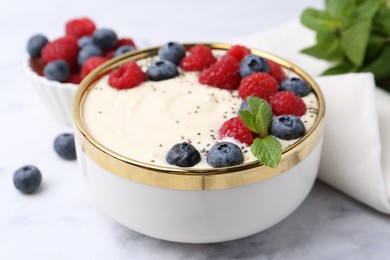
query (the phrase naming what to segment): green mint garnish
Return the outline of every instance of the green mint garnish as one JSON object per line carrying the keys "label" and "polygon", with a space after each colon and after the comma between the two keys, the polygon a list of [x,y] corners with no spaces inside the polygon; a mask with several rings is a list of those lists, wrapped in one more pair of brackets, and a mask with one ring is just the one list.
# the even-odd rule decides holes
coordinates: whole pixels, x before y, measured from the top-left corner
{"label": "green mint garnish", "polygon": [[322,59],[330,61],[335,65],[322,73],[326,75],[339,74],[351,72],[371,72],[374,74],[377,84],[385,88],[390,91],[390,66],[388,66],[388,62],[390,55],[390,13],[389,2],[385,0],[327,0],[325,8],[321,10],[311,8],[307,8],[301,15],[301,21],[303,25],[316,32],[316,43],[312,46],[304,49],[300,52]]}
{"label": "green mint garnish", "polygon": [[280,162],[282,151],[282,146],[280,142],[274,137],[270,135],[268,131],[272,120],[272,110],[268,103],[264,100],[256,97],[251,96],[247,98],[248,103],[249,111],[245,110],[239,112],[240,117],[245,125],[253,132],[257,133],[260,137],[255,138],[251,146],[251,150],[252,152],[260,162],[269,167],[276,168]]}

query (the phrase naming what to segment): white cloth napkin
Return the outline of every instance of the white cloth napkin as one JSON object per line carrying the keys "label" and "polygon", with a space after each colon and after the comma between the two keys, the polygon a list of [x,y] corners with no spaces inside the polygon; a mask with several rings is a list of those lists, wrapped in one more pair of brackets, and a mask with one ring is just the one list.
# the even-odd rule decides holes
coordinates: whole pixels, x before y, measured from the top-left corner
{"label": "white cloth napkin", "polygon": [[301,67],[313,76],[325,94],[326,106],[326,119],[323,151],[318,178],[354,198],[382,212],[390,214],[390,95],[384,91],[375,87],[374,79],[371,73],[357,73],[323,77],[317,76],[330,65],[326,62],[299,53],[299,50],[314,44],[315,34],[301,25],[299,21],[293,21],[270,31],[260,33],[237,39],[232,42],[271,52],[288,60]]}

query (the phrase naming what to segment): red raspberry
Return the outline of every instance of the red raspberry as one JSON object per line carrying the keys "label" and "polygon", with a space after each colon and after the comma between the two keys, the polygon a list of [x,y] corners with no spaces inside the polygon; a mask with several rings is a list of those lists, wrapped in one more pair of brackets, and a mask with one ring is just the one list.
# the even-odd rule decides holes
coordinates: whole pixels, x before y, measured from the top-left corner
{"label": "red raspberry", "polygon": [[212,53],[212,51],[210,48],[203,45],[196,45],[189,50],[190,55],[183,58],[180,63],[180,66],[183,70],[188,71],[202,71],[202,70],[207,68],[214,64],[217,60]]}
{"label": "red raspberry", "polygon": [[136,46],[134,42],[131,38],[122,38],[118,39],[118,41],[117,47],[119,47],[125,45],[129,45],[135,48],[136,48]]}
{"label": "red raspberry", "polygon": [[269,67],[269,74],[276,79],[276,81],[280,84],[281,82],[286,76],[283,71],[281,65],[271,60],[268,60],[267,58],[267,60]]}
{"label": "red raspberry", "polygon": [[244,124],[239,116],[226,120],[220,129],[219,130],[219,135],[221,139],[225,137],[230,137],[235,139],[241,142],[246,144],[251,145],[253,141],[253,134]]}
{"label": "red raspberry", "polygon": [[82,80],[84,78],[93,70],[108,60],[108,59],[102,57],[96,56],[94,57],[92,57],[85,61],[81,70],[81,76]]}
{"label": "red raspberry", "polygon": [[42,52],[42,60],[46,63],[56,60],[61,59],[67,62],[69,66],[74,70],[77,66],[77,57],[79,49],[76,38],[67,36],[55,40],[46,44],[43,48],[41,54]]}
{"label": "red raspberry", "polygon": [[249,96],[254,96],[259,97],[269,102],[270,97],[277,93],[278,87],[277,81],[273,77],[266,73],[260,72],[255,73],[243,78],[240,85],[238,89],[238,93],[241,98],[245,99]]}
{"label": "red raspberry", "polygon": [[199,76],[199,83],[205,84],[223,89],[233,90],[238,88],[240,84],[241,78],[239,71],[240,63],[237,59],[229,55],[224,55],[223,57],[209,68],[203,71]]}
{"label": "red raspberry", "polygon": [[146,73],[144,73],[135,61],[130,61],[128,62],[123,64],[117,69],[113,71],[109,74],[109,85],[115,88],[120,89],[127,89],[132,88],[137,86],[147,79]]}
{"label": "red raspberry", "polygon": [[270,101],[270,105],[272,109],[274,115],[278,116],[279,115],[287,114],[291,114],[299,117],[306,113],[306,106],[301,97],[294,95],[292,92],[288,91],[280,91],[273,96]]}
{"label": "red raspberry", "polygon": [[111,50],[109,50],[105,52],[103,53],[105,54],[103,54],[105,58],[109,59],[113,58],[113,55],[115,51],[115,49]]}
{"label": "red raspberry", "polygon": [[251,53],[251,51],[247,48],[243,46],[239,45],[234,45],[236,46],[233,46],[228,50],[227,55],[230,55],[234,57],[239,61],[241,62],[242,59],[247,55]]}
{"label": "red raspberry", "polygon": [[65,26],[66,34],[68,36],[72,36],[78,39],[84,36],[87,36],[92,35],[96,28],[96,27],[93,21],[88,18],[76,18],[78,19],[73,19],[67,22]]}
{"label": "red raspberry", "polygon": [[77,85],[80,84],[80,83],[82,79],[80,73],[75,73],[71,74],[66,82],[68,83],[72,83]]}

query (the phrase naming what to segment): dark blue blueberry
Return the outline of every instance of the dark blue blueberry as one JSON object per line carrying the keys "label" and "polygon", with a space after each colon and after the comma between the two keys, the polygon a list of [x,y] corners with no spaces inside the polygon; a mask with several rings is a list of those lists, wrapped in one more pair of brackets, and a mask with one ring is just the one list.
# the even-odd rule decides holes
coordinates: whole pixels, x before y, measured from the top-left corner
{"label": "dark blue blueberry", "polygon": [[42,180],[42,176],[40,170],[36,167],[32,165],[27,165],[22,167],[16,171],[15,172],[13,176],[13,182],[15,187],[21,192],[26,194],[30,194],[34,192],[38,189],[40,185]]}
{"label": "dark blue blueberry", "polygon": [[166,158],[166,160],[169,164],[174,165],[181,167],[191,167],[197,164],[201,159],[200,154],[196,149],[195,147],[188,143],[184,142],[183,143],[179,143],[174,145],[168,152]]}
{"label": "dark blue blueberry", "polygon": [[159,60],[161,61],[156,61],[151,64],[147,70],[147,74],[149,79],[153,81],[159,81],[175,77],[179,73],[175,64],[169,61],[165,60]]}
{"label": "dark blue blueberry", "polygon": [[254,73],[261,72],[269,73],[269,66],[267,61],[263,58],[259,56],[252,54],[248,54],[248,55],[244,57],[240,64],[240,73],[241,77],[245,77]]}
{"label": "dark blue blueberry", "polygon": [[44,68],[44,74],[47,79],[61,82],[65,82],[68,78],[70,74],[70,69],[68,64],[63,60],[54,60],[56,61],[49,62]]}
{"label": "dark blue blueberry", "polygon": [[116,49],[113,55],[113,57],[116,57],[128,52],[135,50],[135,48],[133,46],[129,45],[123,45]]}
{"label": "dark blue blueberry", "polygon": [[101,49],[97,46],[93,44],[90,44],[86,45],[79,51],[77,59],[79,66],[82,67],[85,61],[92,57],[97,56],[102,56],[103,54]]}
{"label": "dark blue blueberry", "polygon": [[116,33],[112,30],[108,29],[97,29],[93,34],[93,43],[103,50],[107,50],[116,47],[118,40]]}
{"label": "dark blue blueberry", "polygon": [[272,121],[270,128],[270,134],[281,139],[286,140],[290,140],[299,138],[303,136],[305,132],[305,127],[301,119],[298,117],[294,115],[281,115],[279,116],[274,118]]}
{"label": "dark blue blueberry", "polygon": [[161,46],[158,51],[158,55],[161,61],[162,60],[166,60],[170,61],[175,64],[178,65],[183,57],[185,56],[185,50],[183,46],[178,43],[174,42],[168,42]]}
{"label": "dark blue blueberry", "polygon": [[72,160],[76,159],[76,154],[75,145],[74,134],[65,133],[57,136],[54,141],[54,149],[58,155],[62,158],[66,160]]}
{"label": "dark blue blueberry", "polygon": [[80,38],[79,38],[77,43],[78,43],[79,48],[81,48],[89,44],[93,44],[93,38],[90,36],[84,36]]}
{"label": "dark blue blueberry", "polygon": [[32,36],[28,41],[27,46],[27,50],[30,56],[30,57],[34,58],[42,56],[41,55],[41,51],[44,46],[48,43],[48,40],[44,35],[39,34]]}
{"label": "dark blue blueberry", "polygon": [[240,106],[239,111],[244,111],[242,110],[250,111],[248,103],[248,100],[246,99],[244,100],[243,101]]}
{"label": "dark blue blueberry", "polygon": [[220,167],[224,167],[238,165],[244,162],[244,158],[243,154],[240,148],[236,144],[229,142],[221,142],[214,145],[213,145],[208,154],[206,159],[209,165],[215,168]]}
{"label": "dark blue blueberry", "polygon": [[298,96],[303,97],[307,95],[311,92],[311,88],[310,87],[306,82],[299,78],[293,77],[291,78],[287,78],[282,81],[279,87],[279,90],[282,91],[290,91],[294,93],[294,94]]}

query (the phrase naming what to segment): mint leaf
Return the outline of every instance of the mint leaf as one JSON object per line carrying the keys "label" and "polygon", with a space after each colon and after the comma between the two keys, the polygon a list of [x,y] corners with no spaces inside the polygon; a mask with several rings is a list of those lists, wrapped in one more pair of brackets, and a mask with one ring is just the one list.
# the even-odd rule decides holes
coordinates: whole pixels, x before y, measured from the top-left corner
{"label": "mint leaf", "polygon": [[332,39],[327,40],[329,41],[318,41],[314,46],[306,48],[302,50],[301,49],[301,53],[307,54],[320,59],[323,59],[331,61],[334,60],[339,59],[343,54],[341,46],[340,40],[336,38]]}
{"label": "mint leaf", "polygon": [[264,138],[255,138],[251,146],[251,150],[254,155],[258,158],[261,163],[269,167],[276,168],[278,165],[281,159],[282,150],[282,146],[281,143],[274,137],[272,136],[268,136]]}
{"label": "mint leaf", "polygon": [[241,119],[248,129],[252,131],[253,132],[258,133],[259,129],[257,127],[255,123],[255,118],[250,112],[246,110],[241,110],[243,111],[239,111],[239,115]]}
{"label": "mint leaf", "polygon": [[383,35],[390,36],[390,10],[387,6],[385,1],[384,0],[381,4],[380,8],[376,14],[373,21],[373,31],[379,34]]}
{"label": "mint leaf", "polygon": [[326,8],[329,13],[332,17],[344,19],[347,17],[353,16],[352,15],[356,7],[356,1],[354,0],[328,0],[326,3]]}
{"label": "mint leaf", "polygon": [[326,12],[324,11],[317,10],[312,8],[305,9],[301,16],[301,22],[307,27],[318,32],[335,31],[341,24],[339,20],[335,19]]}
{"label": "mint leaf", "polygon": [[328,69],[321,74],[324,75],[330,75],[341,74],[345,73],[352,72],[356,71],[357,69],[351,62],[347,60],[343,60],[343,61],[336,65]]}
{"label": "mint leaf", "polygon": [[268,135],[268,131],[271,123],[272,121],[272,110],[268,103],[265,100],[257,98],[251,97],[248,100],[248,104],[251,111],[252,113],[252,107],[254,107],[258,108],[257,112],[255,115],[255,123],[258,129],[258,133],[260,137],[263,137]]}
{"label": "mint leaf", "polygon": [[362,65],[369,37],[371,26],[371,20],[363,20],[353,24],[347,28],[345,28],[341,36],[341,45],[345,53],[348,58],[354,65],[358,66]]}

